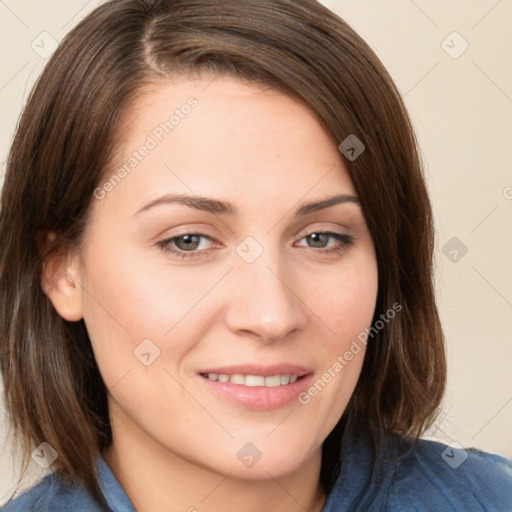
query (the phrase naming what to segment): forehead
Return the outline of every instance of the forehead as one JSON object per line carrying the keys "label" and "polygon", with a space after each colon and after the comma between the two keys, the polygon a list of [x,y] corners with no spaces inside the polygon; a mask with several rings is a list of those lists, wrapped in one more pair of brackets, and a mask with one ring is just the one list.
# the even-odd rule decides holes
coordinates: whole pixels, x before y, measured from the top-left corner
{"label": "forehead", "polygon": [[115,177],[106,198],[112,206],[121,202],[128,203],[135,208],[149,199],[163,193],[182,193],[226,197],[238,204],[248,204],[279,201],[298,201],[310,192],[316,197],[334,192],[355,194],[352,183],[336,143],[308,107],[293,97],[261,85],[243,83],[233,77],[208,77],[171,81],[152,86],[141,92],[122,115],[123,127],[113,164],[104,178],[104,183]]}

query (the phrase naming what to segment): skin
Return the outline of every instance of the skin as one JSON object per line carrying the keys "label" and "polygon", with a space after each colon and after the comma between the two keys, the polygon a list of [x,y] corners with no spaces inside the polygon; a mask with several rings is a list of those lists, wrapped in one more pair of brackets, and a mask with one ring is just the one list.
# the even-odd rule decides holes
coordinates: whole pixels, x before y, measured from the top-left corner
{"label": "skin", "polygon": [[[199,510],[218,511],[228,508],[248,511],[320,511],[326,499],[319,486],[322,443],[343,413],[358,380],[364,356],[363,349],[307,404],[294,403],[274,410],[256,411],[225,401],[200,382],[197,373],[200,368],[255,362],[264,365],[287,362],[312,368],[316,380],[343,354],[361,331],[370,326],[376,302],[378,277],[375,249],[359,203],[344,203],[299,217],[293,212],[303,203],[343,194],[357,195],[336,144],[308,108],[287,95],[228,77],[196,78],[164,83],[147,90],[122,116],[126,129],[114,163],[120,167],[146,140],[149,134],[192,95],[199,103],[126,177],[101,199],[92,199],[90,220],[80,250],[47,268],[53,284],[45,289],[60,315],[70,321],[84,320],[107,388],[114,442],[110,450],[103,455],[138,512]],[[177,204],[160,205],[134,216],[143,205],[166,193],[196,194],[231,202],[240,210],[236,218],[210,213]],[[197,257],[184,260],[163,251],[157,242],[197,231],[208,236],[193,247]],[[147,367],[133,353],[143,339],[151,339],[161,354]],[[249,265],[235,250],[250,235],[264,251]],[[263,454],[252,468],[245,467],[236,454],[249,441]],[[326,231],[350,235],[354,242],[346,246],[331,236],[316,241],[306,235]],[[179,238],[172,247],[186,253],[187,245]],[[343,247],[339,253],[325,253],[334,247]]]}

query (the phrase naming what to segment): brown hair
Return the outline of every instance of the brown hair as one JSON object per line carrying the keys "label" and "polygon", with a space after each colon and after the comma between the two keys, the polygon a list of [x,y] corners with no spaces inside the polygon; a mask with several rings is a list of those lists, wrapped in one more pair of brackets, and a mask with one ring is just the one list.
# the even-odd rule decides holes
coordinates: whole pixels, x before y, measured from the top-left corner
{"label": "brown hair", "polygon": [[[357,159],[345,159],[376,248],[379,284],[374,323],[396,303],[403,307],[399,315],[369,339],[361,376],[345,413],[324,444],[321,481],[327,491],[333,483],[333,467],[339,460],[340,438],[347,418],[358,418],[379,434],[395,433],[405,437],[419,437],[435,418],[444,392],[446,367],[443,335],[434,298],[432,264],[434,240],[433,219],[414,132],[398,90],[375,53],[343,20],[314,0],[113,0],[98,7],[67,35],[49,61],[32,92],[20,120],[9,157],[1,201],[0,238],[0,362],[5,385],[5,400],[12,428],[24,450],[24,470],[29,465],[31,446],[47,441],[60,455],[51,467],[65,479],[81,483],[96,500],[102,501],[95,470],[95,456],[112,442],[105,386],[97,367],[83,320],[69,323],[59,316],[41,286],[41,264],[47,255],[79,246],[93,196],[115,151],[122,113],[145,85],[194,72],[227,73],[251,82],[267,84],[301,99],[321,121],[338,145],[352,133],[367,146]],[[56,240],[44,255],[37,248],[40,235],[47,232],[56,232]],[[381,441],[374,437],[374,448]]]}

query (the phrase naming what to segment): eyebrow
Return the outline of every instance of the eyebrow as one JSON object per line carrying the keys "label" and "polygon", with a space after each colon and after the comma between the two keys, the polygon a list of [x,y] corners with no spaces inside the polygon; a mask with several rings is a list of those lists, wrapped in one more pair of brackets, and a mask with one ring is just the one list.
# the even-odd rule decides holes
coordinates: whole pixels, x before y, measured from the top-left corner
{"label": "eyebrow", "polygon": [[[192,196],[181,194],[167,194],[149,202],[140,208],[134,215],[138,215],[152,208],[163,205],[174,204],[182,204],[195,209],[218,215],[224,215],[233,217],[238,215],[239,211],[232,203],[202,196]],[[332,207],[338,204],[349,203],[355,203],[359,205],[360,201],[358,197],[350,194],[341,194],[335,196],[306,203],[300,206],[295,212],[295,216],[301,216]]]}

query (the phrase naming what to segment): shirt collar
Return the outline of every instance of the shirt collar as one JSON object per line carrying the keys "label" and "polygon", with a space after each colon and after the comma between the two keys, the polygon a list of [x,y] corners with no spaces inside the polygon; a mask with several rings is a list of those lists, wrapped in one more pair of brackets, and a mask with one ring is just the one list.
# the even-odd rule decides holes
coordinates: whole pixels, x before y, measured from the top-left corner
{"label": "shirt collar", "polygon": [[101,455],[98,455],[96,461],[99,479],[102,492],[112,512],[136,512],[136,511],[125,492],[110,469]]}

